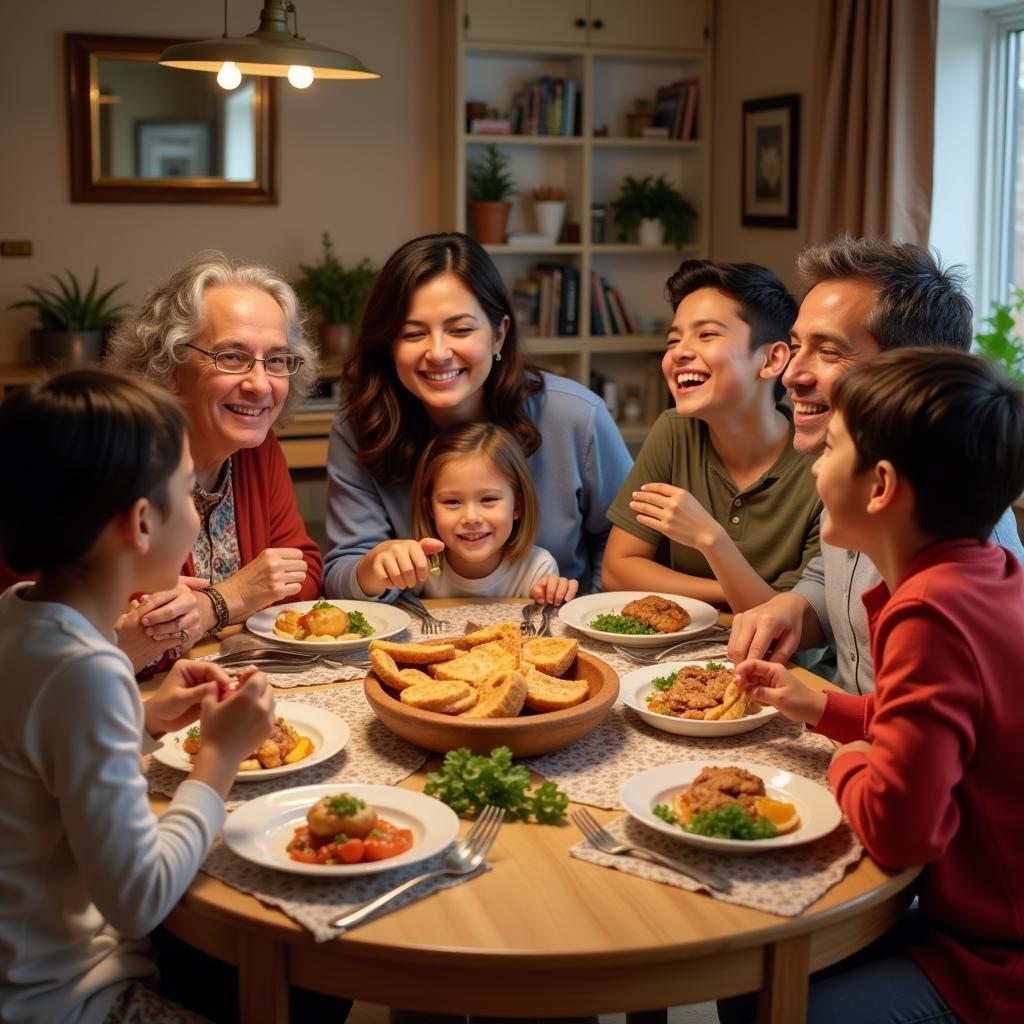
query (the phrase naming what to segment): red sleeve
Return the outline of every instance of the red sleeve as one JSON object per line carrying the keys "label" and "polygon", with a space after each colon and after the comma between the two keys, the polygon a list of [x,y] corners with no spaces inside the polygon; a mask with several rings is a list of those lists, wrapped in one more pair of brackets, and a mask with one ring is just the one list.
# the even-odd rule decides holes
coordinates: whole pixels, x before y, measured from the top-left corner
{"label": "red sleeve", "polygon": [[300,592],[285,600],[310,600],[320,597],[322,592],[322,558],[318,545],[308,534],[297,508],[294,491],[284,454],[275,435],[271,432],[265,442],[256,449],[242,450],[234,456],[237,469],[235,502],[240,552],[244,563],[248,563],[267,547],[291,547],[301,549],[308,571]]}
{"label": "red sleeve", "polygon": [[960,826],[960,813],[953,796],[975,747],[976,725],[981,715],[982,692],[970,646],[953,621],[933,607],[916,601],[888,609],[879,621],[873,648],[876,666],[876,709],[868,728],[869,752],[843,754],[831,764],[828,777],[840,806],[872,857],[894,869],[929,863],[940,857]]}
{"label": "red sleeve", "polygon": [[810,730],[819,733],[836,742],[844,743],[866,739],[868,726],[874,713],[874,694],[860,696],[832,690],[826,692],[826,707],[818,724]]}

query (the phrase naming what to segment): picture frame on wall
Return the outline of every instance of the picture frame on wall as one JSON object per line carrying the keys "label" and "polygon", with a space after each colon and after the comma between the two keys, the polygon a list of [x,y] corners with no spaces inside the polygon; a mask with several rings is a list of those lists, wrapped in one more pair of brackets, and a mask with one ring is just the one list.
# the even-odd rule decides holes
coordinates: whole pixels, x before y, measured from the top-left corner
{"label": "picture frame on wall", "polygon": [[747,227],[793,228],[797,226],[800,98],[798,94],[743,101],[742,193],[741,204],[741,225]]}
{"label": "picture frame on wall", "polygon": [[210,176],[213,172],[212,165],[211,124],[204,122],[138,121],[136,125],[136,175],[140,178],[190,178]]}

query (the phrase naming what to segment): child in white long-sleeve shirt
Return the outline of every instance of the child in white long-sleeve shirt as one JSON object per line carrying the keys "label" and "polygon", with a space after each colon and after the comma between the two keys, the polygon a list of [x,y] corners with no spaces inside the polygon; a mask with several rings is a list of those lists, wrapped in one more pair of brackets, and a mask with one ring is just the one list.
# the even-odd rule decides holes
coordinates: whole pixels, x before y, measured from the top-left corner
{"label": "child in white long-sleeve shirt", "polygon": [[[0,407],[0,474],[11,489],[0,510],[0,550],[15,571],[36,573],[38,582],[15,585],[0,600],[0,835],[0,1020],[15,1022],[105,1022],[152,1018],[155,996],[143,994],[139,982],[156,974],[145,936],[161,922],[186,890],[225,819],[224,800],[240,760],[267,736],[273,720],[273,697],[264,675],[249,669],[233,691],[226,673],[209,663],[179,661],[154,696],[142,704],[128,657],[114,645],[114,625],[131,593],[172,587],[200,525],[192,500],[194,477],[182,413],[165,392],[107,371],[91,370],[64,374],[11,395]],[[199,719],[204,740],[193,771],[159,821],[150,809],[140,759],[155,738]],[[159,1004],[165,1019],[191,1019],[180,1008]]]}

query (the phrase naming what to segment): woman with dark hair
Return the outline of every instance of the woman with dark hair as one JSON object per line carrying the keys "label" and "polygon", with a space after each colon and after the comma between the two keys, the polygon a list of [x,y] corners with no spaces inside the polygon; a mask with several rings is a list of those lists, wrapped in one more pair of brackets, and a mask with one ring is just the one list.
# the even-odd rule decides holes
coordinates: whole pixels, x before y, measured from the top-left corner
{"label": "woman with dark hair", "polygon": [[371,552],[393,556],[397,575],[408,587],[428,577],[427,555],[437,550],[436,544],[409,543],[410,486],[420,454],[437,431],[463,422],[490,421],[513,433],[524,451],[540,501],[541,521],[536,543],[552,553],[563,576],[579,580],[583,592],[597,585],[609,526],[604,514],[630,468],[630,458],[616,426],[599,398],[577,383],[527,366],[520,349],[509,297],[496,267],[482,248],[466,235],[455,233],[423,236],[406,243],[389,258],[370,293],[358,338],[344,366],[345,400],[331,433],[328,467],[329,486],[327,528],[332,547],[325,559],[325,592],[333,596],[364,598],[357,576],[358,562]]}

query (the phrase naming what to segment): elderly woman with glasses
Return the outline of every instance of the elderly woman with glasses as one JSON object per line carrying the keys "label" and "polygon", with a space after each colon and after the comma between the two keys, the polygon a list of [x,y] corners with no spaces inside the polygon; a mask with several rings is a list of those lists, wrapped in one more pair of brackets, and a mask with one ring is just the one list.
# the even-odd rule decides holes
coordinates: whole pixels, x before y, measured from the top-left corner
{"label": "elderly woman with glasses", "polygon": [[108,363],[161,384],[179,396],[188,420],[190,449],[195,469],[194,497],[203,524],[176,590],[145,596],[120,623],[121,644],[138,667],[170,648],[181,652],[209,631],[242,620],[263,607],[288,599],[312,599],[321,593],[322,563],[318,547],[307,533],[297,508],[285,457],[270,427],[292,414],[314,386],[316,357],[304,334],[300,305],[290,285],[272,269],[232,259],[211,249],[190,260],[148,296],[133,317],[121,324],[109,342]]}

